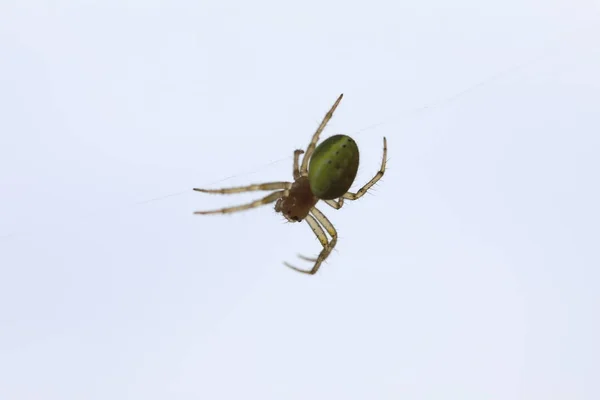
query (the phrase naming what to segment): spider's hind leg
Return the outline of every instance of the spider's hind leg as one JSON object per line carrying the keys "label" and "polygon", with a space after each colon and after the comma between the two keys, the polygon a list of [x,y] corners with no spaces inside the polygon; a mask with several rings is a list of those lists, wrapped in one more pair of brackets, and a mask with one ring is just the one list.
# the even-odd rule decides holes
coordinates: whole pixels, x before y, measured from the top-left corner
{"label": "spider's hind leg", "polygon": [[387,141],[385,137],[383,139],[384,143],[383,152],[383,156],[381,165],[380,170],[376,173],[374,177],[355,193],[349,192],[344,194],[341,200],[345,199],[350,200],[356,200],[363,196],[366,192],[382,178],[385,172],[386,167],[387,155]]}

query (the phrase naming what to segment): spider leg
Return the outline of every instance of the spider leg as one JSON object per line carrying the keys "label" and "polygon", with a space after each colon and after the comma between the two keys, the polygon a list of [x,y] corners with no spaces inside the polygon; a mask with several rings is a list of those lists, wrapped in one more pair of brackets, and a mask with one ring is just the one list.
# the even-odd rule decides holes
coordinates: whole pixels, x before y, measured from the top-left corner
{"label": "spider leg", "polygon": [[253,191],[268,190],[290,189],[293,183],[287,182],[268,182],[270,183],[256,184],[246,186],[229,188],[221,189],[207,189],[195,188],[192,190],[200,192],[216,194],[230,194]]}
{"label": "spider leg", "polygon": [[383,157],[380,169],[372,179],[368,182],[360,189],[355,193],[349,192],[345,193],[341,198],[351,200],[356,200],[363,196],[373,185],[383,177],[386,168],[387,154],[387,142],[385,136],[384,138]]}
{"label": "spider leg", "polygon": [[[318,210],[317,208],[313,207],[310,214],[305,219],[323,246],[322,250],[317,258],[310,258],[300,255],[298,256],[305,260],[310,261],[315,263],[311,270],[304,270],[293,266],[286,262],[285,265],[298,272],[313,275],[318,271],[322,263],[330,254],[337,242],[337,232],[332,224],[323,213]],[[331,241],[328,241],[323,226],[331,237]]]}
{"label": "spider leg", "polygon": [[302,162],[301,168],[300,170],[303,175],[308,173],[308,163],[311,156],[314,150],[319,139],[320,135],[329,121],[332,117],[334,112],[344,96],[341,94],[336,101],[332,107],[325,116],[321,123],[314,134],[311,141],[308,146]]}
{"label": "spider leg", "polygon": [[299,168],[299,159],[300,155],[304,153],[304,150],[299,149],[294,151],[293,171],[293,176],[294,180],[298,179],[301,175]]}
{"label": "spider leg", "polygon": [[344,203],[344,199],[342,198],[337,199],[339,200],[321,200],[323,201],[330,206],[335,209],[338,210],[342,207]]}
{"label": "spider leg", "polygon": [[215,210],[207,211],[197,211],[193,213],[197,215],[218,214],[222,214],[238,212],[257,207],[274,202],[278,199],[287,195],[289,191],[287,189],[274,192],[263,198],[252,202],[247,204]]}

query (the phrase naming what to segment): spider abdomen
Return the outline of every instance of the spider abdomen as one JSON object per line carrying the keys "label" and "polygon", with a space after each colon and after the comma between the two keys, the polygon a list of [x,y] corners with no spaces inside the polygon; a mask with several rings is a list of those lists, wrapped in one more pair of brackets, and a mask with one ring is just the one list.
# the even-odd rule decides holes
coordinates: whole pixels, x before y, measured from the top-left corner
{"label": "spider abdomen", "polygon": [[348,191],[354,181],[357,173],[359,162],[359,151],[355,141],[347,135],[335,135],[330,137],[317,146],[311,157],[309,165],[308,177],[312,193],[317,197],[324,200],[329,200],[339,198]]}

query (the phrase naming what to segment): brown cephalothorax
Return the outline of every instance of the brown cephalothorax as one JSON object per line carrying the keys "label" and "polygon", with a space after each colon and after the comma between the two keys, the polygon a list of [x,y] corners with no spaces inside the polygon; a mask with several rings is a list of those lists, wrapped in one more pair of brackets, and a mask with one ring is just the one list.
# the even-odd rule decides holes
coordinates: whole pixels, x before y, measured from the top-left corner
{"label": "brown cephalothorax", "polygon": [[292,185],[287,196],[278,199],[275,205],[275,212],[281,212],[288,221],[293,222],[298,222],[304,220],[311,210],[319,200],[318,198],[314,196],[311,190],[309,181],[307,176],[300,176]]}

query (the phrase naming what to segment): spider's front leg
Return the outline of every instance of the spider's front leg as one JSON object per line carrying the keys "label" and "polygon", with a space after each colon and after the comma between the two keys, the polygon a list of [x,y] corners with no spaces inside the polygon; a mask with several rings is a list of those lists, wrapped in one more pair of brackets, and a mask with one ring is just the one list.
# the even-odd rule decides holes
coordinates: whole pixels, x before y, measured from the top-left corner
{"label": "spider's front leg", "polygon": [[210,211],[198,211],[193,214],[197,215],[220,214],[224,214],[242,211],[271,203],[287,195],[292,186],[292,182],[271,182],[267,183],[220,189],[208,189],[196,188],[192,189],[199,192],[215,194],[232,194],[255,191],[262,191],[282,189],[271,194],[263,198],[244,205],[224,208]]}
{"label": "spider's front leg", "polygon": [[247,186],[234,187],[221,189],[213,189],[193,188],[194,192],[195,191],[206,193],[217,194],[233,194],[254,191],[267,191],[281,189],[290,189],[293,183],[289,182],[270,182],[268,183],[247,185]]}
{"label": "spider's front leg", "polygon": [[312,139],[307,148],[305,156],[303,159],[302,164],[300,170],[303,175],[308,173],[308,163],[311,156],[316,147],[320,135],[329,121],[333,116],[333,114],[341,101],[343,97],[342,93],[337,99],[331,108],[327,113],[313,135]]}
{"label": "spider's front leg", "polygon": [[[318,271],[322,263],[329,255],[337,243],[337,232],[330,221],[318,209],[314,208],[310,211],[315,217],[309,214],[305,219],[323,246],[322,250],[317,258],[310,258],[300,255],[298,256],[305,260],[310,261],[315,263],[311,270],[303,270],[291,265],[286,262],[285,265],[294,270],[301,273],[313,275]],[[325,228],[331,237],[331,241],[328,241],[326,234],[321,225]]]}
{"label": "spider's front leg", "polygon": [[[197,211],[193,213],[196,215],[223,214],[238,212],[262,206],[276,201],[279,199],[288,195],[289,191],[288,188],[284,190],[276,191],[262,198],[247,204],[208,211]],[[215,193],[223,193],[218,191]]]}

